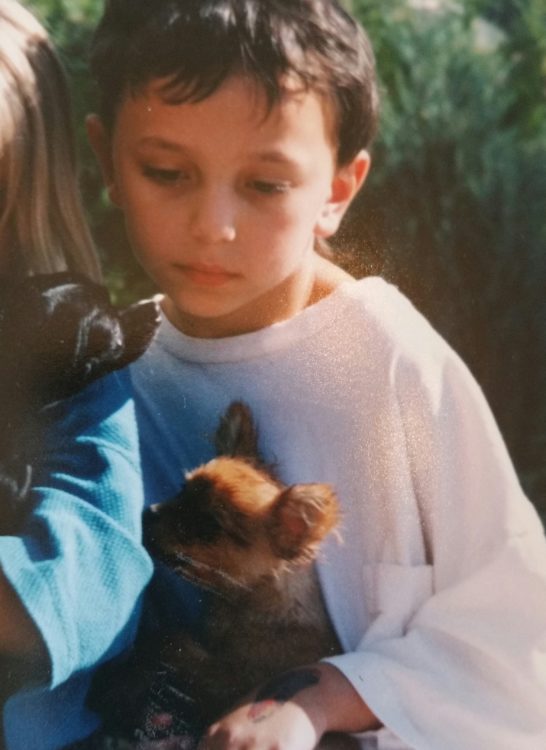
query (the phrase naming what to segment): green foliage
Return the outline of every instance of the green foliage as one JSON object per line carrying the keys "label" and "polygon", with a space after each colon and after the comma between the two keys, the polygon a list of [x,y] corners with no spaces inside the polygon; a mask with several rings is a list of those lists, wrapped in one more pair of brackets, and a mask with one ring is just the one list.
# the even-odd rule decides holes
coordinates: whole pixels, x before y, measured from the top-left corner
{"label": "green foliage", "polygon": [[[34,0],[25,3],[44,24],[50,33],[56,45],[67,71],[71,85],[76,127],[80,143],[84,141],[84,117],[93,99],[91,82],[88,73],[87,59],[90,38],[100,14],[102,4],[96,0]],[[91,155],[85,151],[85,162],[91,164]]]}
{"label": "green foliage", "polygon": [[95,109],[96,93],[88,71],[88,59],[91,36],[102,11],[102,0],[26,0],[25,4],[45,25],[55,43],[67,71],[72,93],[74,120],[79,148],[82,192],[89,219],[101,256],[106,280],[113,298],[118,304],[126,303],[150,294],[154,291],[153,286],[133,259],[124,230],[120,213],[109,203],[95,159],[88,145],[85,130],[85,116]]}
{"label": "green foliage", "polygon": [[[430,12],[414,9],[410,0],[352,0],[349,4],[368,30],[377,54],[383,100],[381,130],[373,151],[374,164],[369,181],[335,243],[353,252],[360,273],[378,272],[397,283],[462,355],[482,385],[499,422],[527,492],[546,517],[546,224],[543,217],[546,200],[546,34],[546,5],[543,0],[446,0],[443,11]],[[150,286],[130,256],[120,216],[104,199],[98,174],[83,135],[84,114],[93,109],[93,92],[87,73],[87,50],[91,32],[102,7],[100,0],[29,0],[28,5],[45,21],[59,47],[71,77],[82,157],[84,194],[97,240],[102,250],[109,285],[116,298],[126,300],[149,292]]]}

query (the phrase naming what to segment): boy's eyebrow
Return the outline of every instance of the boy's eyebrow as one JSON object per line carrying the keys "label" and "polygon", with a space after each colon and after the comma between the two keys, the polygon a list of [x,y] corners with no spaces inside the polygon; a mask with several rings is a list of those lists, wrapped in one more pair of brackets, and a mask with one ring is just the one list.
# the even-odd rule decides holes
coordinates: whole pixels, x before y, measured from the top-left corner
{"label": "boy's eyebrow", "polygon": [[295,162],[288,155],[280,151],[272,150],[258,153],[250,156],[255,156],[258,160],[268,162],[278,163],[285,164],[292,164]]}
{"label": "boy's eyebrow", "polygon": [[[174,141],[171,141],[160,136],[145,136],[137,142],[137,147],[152,147],[161,149],[173,153],[186,154],[190,151],[187,147]],[[297,160],[282,151],[273,149],[261,152],[251,153],[248,154],[249,159],[255,159],[258,161],[291,166],[297,166]]]}
{"label": "boy's eyebrow", "polygon": [[137,144],[139,146],[151,146],[159,148],[170,151],[177,151],[175,152],[185,151],[186,149],[182,146],[173,141],[170,141],[161,137],[155,136],[146,136],[138,141]]}

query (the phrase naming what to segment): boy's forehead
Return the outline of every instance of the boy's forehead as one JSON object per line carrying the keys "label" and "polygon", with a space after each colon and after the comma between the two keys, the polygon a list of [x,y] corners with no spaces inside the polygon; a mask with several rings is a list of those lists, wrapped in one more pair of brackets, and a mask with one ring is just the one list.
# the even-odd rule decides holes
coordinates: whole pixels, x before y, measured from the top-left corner
{"label": "boy's forehead", "polygon": [[199,119],[199,115],[212,111],[211,102],[214,101],[214,109],[218,109],[225,119],[235,123],[240,122],[242,126],[258,133],[273,129],[284,131],[303,117],[308,128],[313,124],[324,131],[325,139],[335,147],[335,116],[332,103],[317,92],[305,89],[294,80],[283,81],[282,96],[278,101],[270,101],[264,88],[255,81],[240,75],[234,75],[227,79],[207,97],[194,101],[187,98],[188,88],[179,87],[170,79],[153,79],[135,92],[128,91],[123,103],[130,101],[144,114],[152,115],[159,110],[172,114],[173,120],[183,112],[188,113],[188,123]]}

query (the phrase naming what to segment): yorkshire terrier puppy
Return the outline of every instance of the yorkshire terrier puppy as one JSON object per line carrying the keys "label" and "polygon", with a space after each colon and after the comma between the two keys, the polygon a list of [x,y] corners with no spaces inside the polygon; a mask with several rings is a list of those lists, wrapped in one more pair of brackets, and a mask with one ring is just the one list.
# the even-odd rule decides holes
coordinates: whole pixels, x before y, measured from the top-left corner
{"label": "yorkshire terrier puppy", "polygon": [[62,272],[28,277],[18,282],[8,279],[0,280],[0,410],[2,417],[2,431],[0,435],[0,534],[15,534],[19,531],[28,511],[27,502],[32,473],[32,453],[29,444],[34,432],[35,422],[42,407],[72,395],[96,379],[130,363],[143,353],[152,339],[159,322],[159,309],[155,302],[138,303],[122,309],[115,309],[110,303],[106,289],[78,274]]}
{"label": "yorkshire terrier puppy", "polygon": [[325,611],[313,563],[320,543],[339,521],[339,506],[332,488],[324,484],[301,484],[285,487],[259,457],[256,429],[249,410],[243,403],[233,403],[221,421],[216,436],[218,457],[188,474],[183,489],[173,500],[151,508],[144,517],[145,543],[151,552],[180,575],[212,591],[211,604],[205,620],[202,642],[198,644],[184,633],[169,637],[163,645],[161,656],[190,682],[193,696],[206,712],[205,723],[210,723],[253,689],[284,671],[339,652],[340,646]]}
{"label": "yorkshire terrier puppy", "polygon": [[[220,421],[215,438],[218,457],[187,474],[185,485],[174,499],[151,507],[144,515],[144,541],[151,554],[184,578],[194,582],[211,592],[199,642],[186,631],[165,634],[157,646],[157,674],[162,674],[181,698],[179,714],[187,710],[181,747],[193,747],[207,727],[258,686],[265,686],[255,698],[254,712],[274,700],[284,701],[317,678],[312,670],[303,670],[279,681],[279,675],[342,650],[325,610],[313,562],[323,539],[337,526],[340,506],[332,488],[324,484],[300,484],[285,486],[259,456],[257,432],[247,405],[234,401]],[[157,716],[165,721],[165,711],[157,710],[161,701],[156,701],[154,710],[138,708],[136,714],[147,717],[148,727],[143,729],[144,737],[156,737]],[[149,645],[144,638],[145,655],[137,650],[131,662],[138,673],[139,663],[151,674]],[[128,685],[138,683],[134,676],[124,678],[125,695],[117,709],[118,717],[128,716],[123,704]],[[335,748],[354,746],[352,738],[341,734]],[[165,696],[165,682],[156,681]],[[173,725],[180,722],[173,709]],[[167,718],[167,733],[172,729]]]}

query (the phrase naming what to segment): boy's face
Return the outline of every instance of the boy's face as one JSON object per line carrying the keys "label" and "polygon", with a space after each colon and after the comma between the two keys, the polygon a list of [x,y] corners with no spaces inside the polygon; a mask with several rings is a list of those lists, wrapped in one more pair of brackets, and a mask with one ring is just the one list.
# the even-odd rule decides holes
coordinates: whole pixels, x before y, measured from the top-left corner
{"label": "boy's face", "polygon": [[137,259],[165,295],[168,315],[183,331],[200,336],[226,336],[254,330],[297,312],[301,290],[313,280],[316,257],[314,250],[315,238],[332,235],[360,182],[349,167],[336,169],[331,120],[321,99],[313,93],[290,93],[267,114],[264,95],[242,77],[232,77],[203,102],[171,105],[160,96],[158,82],[154,82],[140,95],[126,97],[119,110],[111,140],[104,148],[89,131],[101,159],[112,199],[124,211],[127,229]]}

